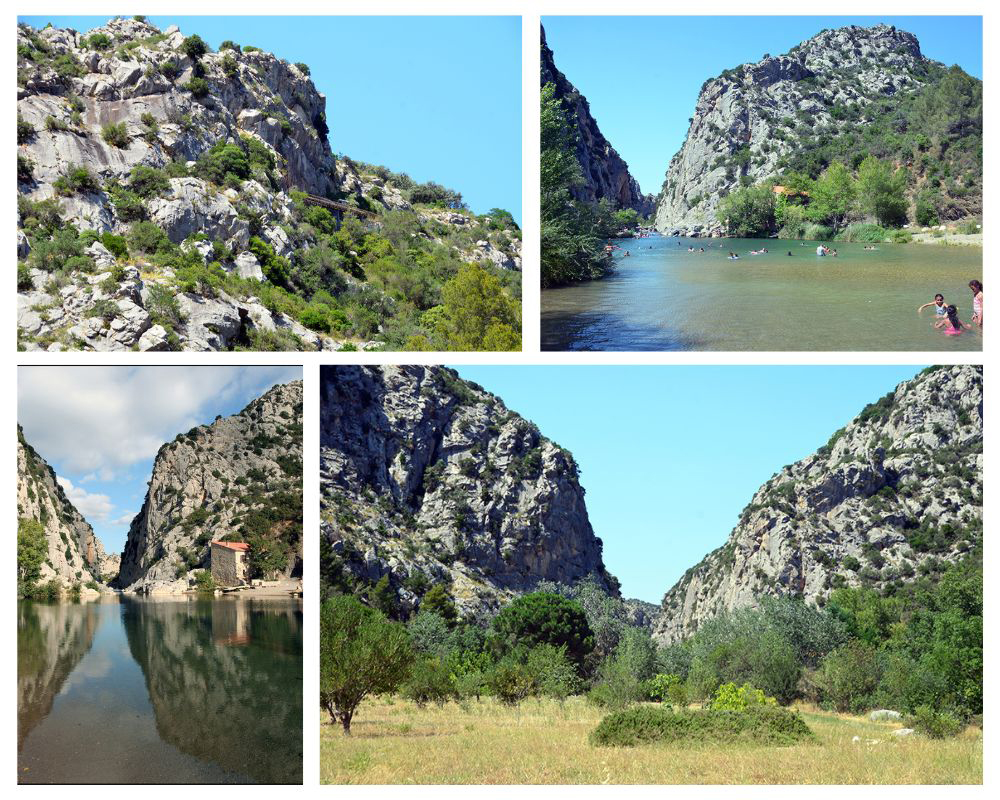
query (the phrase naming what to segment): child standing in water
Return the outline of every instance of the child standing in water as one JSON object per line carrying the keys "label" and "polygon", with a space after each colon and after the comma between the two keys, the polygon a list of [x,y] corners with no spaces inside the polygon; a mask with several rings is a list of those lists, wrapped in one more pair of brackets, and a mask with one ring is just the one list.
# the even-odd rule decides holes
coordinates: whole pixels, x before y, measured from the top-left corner
{"label": "child standing in water", "polygon": [[935,306],[935,313],[938,318],[942,318],[946,316],[947,312],[947,308],[942,294],[939,293],[934,296],[934,300],[920,306],[917,310],[919,315],[926,307]]}
{"label": "child standing in water", "polygon": [[973,294],[973,309],[972,322],[982,328],[983,322],[983,286],[981,282],[977,280],[973,280],[968,284]]}
{"label": "child standing in water", "polygon": [[934,328],[939,329],[943,328],[946,335],[953,336],[960,335],[964,329],[971,329],[971,325],[962,322],[957,315],[957,307],[953,305],[948,305],[945,317],[934,324]]}

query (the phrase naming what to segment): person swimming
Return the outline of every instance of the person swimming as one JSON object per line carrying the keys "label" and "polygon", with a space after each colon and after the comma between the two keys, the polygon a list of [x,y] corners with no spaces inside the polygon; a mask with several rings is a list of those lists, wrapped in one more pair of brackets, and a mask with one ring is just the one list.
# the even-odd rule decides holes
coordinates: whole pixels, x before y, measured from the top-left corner
{"label": "person swimming", "polygon": [[826,256],[827,250],[823,245],[819,245],[816,249],[816,256]]}
{"label": "person swimming", "polygon": [[961,321],[957,314],[958,308],[954,305],[948,305],[946,312],[946,317],[940,320],[932,326],[936,329],[944,329],[945,334],[951,336],[961,335],[964,329],[969,330],[972,326]]}
{"label": "person swimming", "polygon": [[791,251],[788,251],[787,254],[787,256],[791,257],[793,255]]}
{"label": "person swimming", "polygon": [[947,314],[947,305],[946,305],[942,294],[939,293],[934,296],[934,300],[918,307],[917,311],[919,315],[925,308],[933,306],[935,307],[935,315],[939,318],[944,318]]}

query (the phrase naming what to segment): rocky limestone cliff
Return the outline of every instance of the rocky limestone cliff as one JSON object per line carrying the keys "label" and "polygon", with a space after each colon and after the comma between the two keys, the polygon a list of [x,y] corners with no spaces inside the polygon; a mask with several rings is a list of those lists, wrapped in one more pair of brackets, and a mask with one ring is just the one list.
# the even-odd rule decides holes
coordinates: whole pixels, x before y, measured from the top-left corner
{"label": "rocky limestone cliff", "polygon": [[593,533],[572,455],[542,435],[533,424],[507,409],[500,399],[444,368],[416,366],[325,366],[321,368],[320,420],[321,534],[330,546],[331,570],[349,585],[372,585],[387,576],[404,611],[417,607],[421,592],[432,583],[445,583],[464,616],[490,612],[519,592],[531,591],[541,580],[572,584],[589,575],[617,595],[617,582],[603,567],[601,540]]}
{"label": "rocky limestone cliff", "polygon": [[274,387],[235,415],[197,426],[163,446],[157,454],[143,507],[131,523],[115,586],[123,590],[150,594],[186,592],[195,581],[194,570],[210,567],[210,541],[230,536],[241,542],[257,535],[274,542],[288,556],[283,575],[301,574],[302,383],[298,381]]}
{"label": "rocky limestone cliff", "polygon": [[980,544],[982,535],[983,368],[975,366],[947,366],[927,369],[866,408],[813,455],[784,468],[757,491],[725,545],[709,554],[665,594],[653,634],[664,644],[688,637],[706,620],[724,611],[753,605],[763,595],[800,597],[818,606],[839,586],[865,586],[887,591],[918,574],[934,573]]}
{"label": "rocky limestone cliff", "polygon": [[561,100],[570,113],[577,131],[577,156],[585,182],[571,191],[578,200],[589,202],[607,199],[615,209],[632,208],[644,217],[651,215],[655,209],[654,196],[643,194],[638,183],[630,173],[627,164],[602,134],[592,114],[587,100],[555,65],[553,52],[547,45],[544,28],[541,30],[541,85],[554,84],[556,98]]}
{"label": "rocky limestone cliff", "polygon": [[103,583],[105,576],[117,574],[117,556],[108,556],[90,526],[68,498],[54,471],[24,438],[22,428],[18,426],[17,466],[18,470],[17,493],[18,517],[37,520],[44,527],[48,546],[48,554],[41,568],[40,584],[55,580],[65,588],[90,582]]}
{"label": "rocky limestone cliff", "polygon": [[[433,242],[460,240],[455,257],[508,270],[520,270],[520,231],[492,228],[489,219],[435,219],[415,208],[380,170],[334,157],[327,137],[326,100],[313,84],[306,65],[291,64],[257,48],[226,49],[193,57],[184,52],[189,40],[174,25],[162,32],[144,20],[117,18],[84,34],[71,29],[18,27],[18,339],[20,349],[123,351],[269,349],[313,350],[370,349],[377,343],[364,334],[335,336],[328,321],[306,326],[294,309],[318,289],[307,254],[322,243],[300,192],[335,200],[378,215],[393,211],[418,213],[423,237]],[[51,257],[41,260],[30,256],[52,227],[70,223],[80,230],[125,235],[135,222],[148,220],[217,275],[213,283],[178,279],[177,270],[146,252],[113,253],[100,240],[92,243],[69,265],[55,269]],[[327,267],[320,287],[336,296],[361,296],[374,308],[395,304],[395,297],[368,283],[360,266],[343,263],[345,273]],[[205,167],[212,147],[237,146],[250,162],[214,170]],[[297,297],[280,303],[268,290],[274,276],[262,247],[289,263],[277,284]],[[136,182],[134,168],[162,170],[163,183]],[[473,229],[477,235],[469,241],[449,234]]]}
{"label": "rocky limestone cliff", "polygon": [[701,90],[683,146],[671,160],[657,204],[655,227],[668,234],[717,235],[725,233],[725,221],[715,217],[720,199],[738,186],[756,183],[775,174],[779,160],[800,146],[801,134],[794,129],[803,125],[835,135],[843,130],[843,123],[832,115],[856,103],[862,117],[859,124],[863,126],[865,109],[880,99],[919,89],[923,84],[927,65],[933,63],[923,57],[917,37],[882,23],[870,28],[852,26],[824,31],[780,56],[767,55],[757,63],[741,65],[705,82]]}

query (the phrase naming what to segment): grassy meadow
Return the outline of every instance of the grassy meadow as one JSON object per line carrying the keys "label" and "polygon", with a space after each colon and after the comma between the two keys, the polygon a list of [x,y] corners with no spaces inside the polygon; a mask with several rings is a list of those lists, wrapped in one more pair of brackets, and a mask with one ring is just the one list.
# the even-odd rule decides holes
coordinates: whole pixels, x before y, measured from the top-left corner
{"label": "grassy meadow", "polygon": [[891,734],[899,723],[873,723],[864,718],[800,707],[804,719],[816,735],[816,742],[785,747],[656,744],[629,748],[592,747],[587,737],[606,713],[576,696],[563,703],[546,699],[531,699],[511,708],[486,698],[479,702],[419,708],[410,701],[382,696],[361,704],[348,737],[323,714],[321,728],[321,782],[347,784],[670,784],[682,783],[723,784],[981,784],[983,773],[982,731],[972,726],[955,738],[934,741],[916,734],[900,739]]}

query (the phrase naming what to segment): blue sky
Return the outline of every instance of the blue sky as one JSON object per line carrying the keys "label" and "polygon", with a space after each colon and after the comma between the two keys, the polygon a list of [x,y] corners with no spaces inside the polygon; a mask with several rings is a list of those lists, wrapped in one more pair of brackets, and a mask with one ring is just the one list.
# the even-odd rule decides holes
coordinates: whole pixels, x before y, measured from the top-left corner
{"label": "blue sky", "polygon": [[586,96],[602,132],[628,164],[644,192],[656,194],[660,190],[669,161],[682,145],[703,81],[739,64],[759,61],[766,52],[776,56],[827,28],[888,23],[916,35],[924,55],[949,65],[958,64],[970,74],[982,78],[982,17],[845,17],[818,16],[808,17],[757,16],[753,17],[541,17],[557,68]]}
{"label": "blue sky", "polygon": [[108,553],[122,552],[131,519],[142,506],[156,453],[161,445],[197,425],[211,423],[217,415],[233,415],[275,384],[301,379],[301,366],[239,367],[220,366],[202,367],[23,367],[18,368],[18,419],[27,441],[54,469],[69,498],[93,528]]}
{"label": "blue sky", "polygon": [[920,366],[724,366],[455,366],[459,374],[501,397],[508,407],[536,423],[543,434],[571,451],[579,463],[591,524],[603,541],[605,566],[621,580],[623,595],[657,603],[684,571],[726,540],[741,512],[759,486],[784,466],[811,454],[863,408],[921,370]]}
{"label": "blue sky", "polygon": [[[349,17],[153,16],[148,19],[162,30],[175,23],[186,36],[197,32],[213,49],[226,39],[257,46],[289,61],[308,63],[316,89],[325,94],[332,151],[408,174],[420,182],[432,180],[460,191],[474,212],[484,212],[494,207],[505,208],[521,221],[521,25],[519,17]],[[105,23],[109,17],[24,16],[18,19],[40,28],[50,21],[55,25],[85,31]]]}

